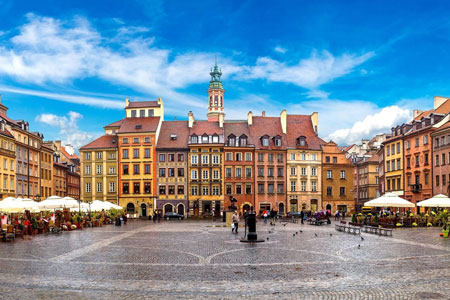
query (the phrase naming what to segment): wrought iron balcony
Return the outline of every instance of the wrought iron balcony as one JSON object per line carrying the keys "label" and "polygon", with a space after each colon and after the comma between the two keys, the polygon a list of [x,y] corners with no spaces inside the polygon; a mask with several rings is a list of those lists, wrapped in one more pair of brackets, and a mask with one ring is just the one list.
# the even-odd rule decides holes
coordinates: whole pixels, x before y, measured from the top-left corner
{"label": "wrought iron balcony", "polygon": [[411,192],[416,193],[420,193],[422,190],[422,184],[411,184],[409,185],[410,187]]}

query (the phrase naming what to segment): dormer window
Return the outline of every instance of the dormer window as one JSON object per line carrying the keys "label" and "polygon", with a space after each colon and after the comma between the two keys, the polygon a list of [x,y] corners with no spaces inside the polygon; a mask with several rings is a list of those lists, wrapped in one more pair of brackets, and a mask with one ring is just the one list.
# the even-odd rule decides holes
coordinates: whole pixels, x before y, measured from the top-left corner
{"label": "dormer window", "polygon": [[207,136],[206,134],[202,136],[202,143],[208,143],[209,141],[208,134]]}
{"label": "dormer window", "polygon": [[212,142],[215,143],[219,143],[219,136],[215,134],[212,136]]}
{"label": "dormer window", "polygon": [[191,138],[191,142],[194,143],[198,143],[198,137],[195,135],[194,134]]}
{"label": "dormer window", "polygon": [[248,146],[247,145],[247,136],[245,135],[241,135],[239,141],[239,146],[244,147]]}
{"label": "dormer window", "polygon": [[274,139],[274,143],[276,147],[281,147],[281,137],[278,135],[273,138]]}
{"label": "dormer window", "polygon": [[269,137],[266,135],[261,138],[262,145],[267,147],[268,145],[269,147]]}
{"label": "dormer window", "polygon": [[228,146],[234,147],[235,145],[236,147],[236,137],[232,134],[228,136]]}
{"label": "dormer window", "polygon": [[300,146],[306,146],[306,137],[304,136],[299,136],[301,137],[297,138],[297,145]]}

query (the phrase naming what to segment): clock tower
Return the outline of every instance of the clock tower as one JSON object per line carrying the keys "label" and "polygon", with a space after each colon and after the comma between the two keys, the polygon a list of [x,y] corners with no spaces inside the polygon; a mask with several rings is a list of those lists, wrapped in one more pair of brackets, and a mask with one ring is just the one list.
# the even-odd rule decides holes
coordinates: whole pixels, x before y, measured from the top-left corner
{"label": "clock tower", "polygon": [[224,107],[223,96],[225,91],[222,84],[221,79],[222,71],[218,68],[216,60],[214,68],[212,68],[210,74],[211,78],[208,90],[207,89],[209,101],[207,119],[208,117],[208,121],[214,122],[224,118],[225,114],[224,113]]}

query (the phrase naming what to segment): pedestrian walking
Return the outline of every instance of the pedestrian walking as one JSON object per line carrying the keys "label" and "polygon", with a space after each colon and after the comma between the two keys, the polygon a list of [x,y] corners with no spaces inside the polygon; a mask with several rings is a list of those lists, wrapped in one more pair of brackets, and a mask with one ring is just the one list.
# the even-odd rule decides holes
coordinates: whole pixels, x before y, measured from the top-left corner
{"label": "pedestrian walking", "polygon": [[232,232],[236,233],[237,235],[238,231],[238,226],[240,219],[239,221],[239,216],[236,210],[232,216],[232,222],[233,224],[232,228]]}
{"label": "pedestrian walking", "polygon": [[156,223],[157,219],[157,215],[155,211],[153,213],[152,219],[153,217],[153,223]]}
{"label": "pedestrian walking", "polygon": [[267,218],[268,216],[267,210],[264,210],[263,212],[264,224],[268,223],[267,222]]}
{"label": "pedestrian walking", "polygon": [[161,211],[159,211],[157,215],[158,223],[160,223],[161,219]]}
{"label": "pedestrian walking", "polygon": [[301,224],[304,224],[304,217],[305,215],[303,210],[301,210],[300,214]]}

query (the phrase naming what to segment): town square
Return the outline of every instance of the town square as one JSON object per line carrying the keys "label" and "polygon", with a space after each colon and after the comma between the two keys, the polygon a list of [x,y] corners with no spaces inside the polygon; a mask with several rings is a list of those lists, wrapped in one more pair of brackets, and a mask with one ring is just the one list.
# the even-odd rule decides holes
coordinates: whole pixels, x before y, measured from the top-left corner
{"label": "town square", "polygon": [[450,64],[447,14],[450,4],[445,1],[317,1],[167,1],[151,0],[105,1],[0,0],[0,199],[0,299],[450,299],[450,88],[447,69]]}

